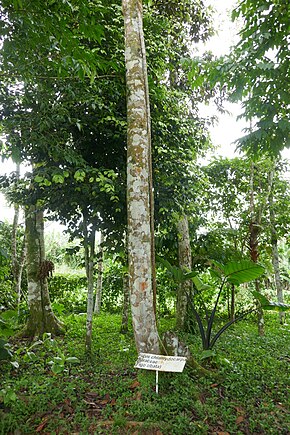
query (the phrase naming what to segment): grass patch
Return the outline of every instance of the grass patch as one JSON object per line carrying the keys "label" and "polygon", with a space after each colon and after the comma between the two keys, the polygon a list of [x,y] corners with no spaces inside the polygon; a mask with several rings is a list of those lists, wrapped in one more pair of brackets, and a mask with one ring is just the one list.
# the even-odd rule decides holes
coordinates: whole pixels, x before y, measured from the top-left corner
{"label": "grass patch", "polygon": [[[85,316],[72,315],[66,318],[67,335],[44,345],[35,346],[32,358],[27,356],[29,345],[23,341],[14,341],[13,346],[19,366],[18,370],[8,364],[1,364],[0,434],[30,433],[57,434],[124,434],[181,434],[185,433],[204,434],[289,434],[290,420],[289,401],[290,327],[278,325],[277,316],[268,314],[266,318],[266,336],[258,338],[256,325],[248,320],[235,325],[223,335],[217,344],[216,367],[218,378],[198,378],[186,368],[182,374],[160,373],[159,395],[155,395],[155,373],[133,369],[137,357],[132,330],[126,336],[119,334],[120,316],[103,314],[94,320],[93,357],[89,361],[84,354]],[[65,364],[60,374],[53,373],[50,361],[60,353],[66,357],[78,357],[79,364]],[[201,344],[198,337],[188,335],[183,338],[188,342],[193,353],[198,359],[201,354]],[[163,331],[173,325],[168,319],[159,325]]]}

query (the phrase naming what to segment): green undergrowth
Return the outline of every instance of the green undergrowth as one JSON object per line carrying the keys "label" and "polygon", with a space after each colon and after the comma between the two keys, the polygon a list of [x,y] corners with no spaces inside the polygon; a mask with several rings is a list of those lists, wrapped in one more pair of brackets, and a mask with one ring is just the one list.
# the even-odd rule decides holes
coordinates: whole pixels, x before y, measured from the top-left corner
{"label": "green undergrowth", "polygon": [[[103,314],[94,320],[93,350],[92,357],[88,359],[84,353],[85,316],[75,315],[64,318],[68,332],[61,338],[43,337],[36,346],[20,340],[12,341],[13,358],[19,366],[6,362],[1,364],[0,387],[0,434],[150,434],[289,434],[290,420],[289,392],[290,342],[290,327],[278,325],[277,315],[268,315],[266,319],[266,335],[258,338],[256,325],[250,319],[235,325],[222,336],[209,360],[203,358],[199,336],[184,335],[183,339],[188,343],[192,352],[201,363],[213,370],[213,376],[199,377],[186,367],[183,373],[159,373],[159,395],[155,394],[155,372],[133,369],[137,357],[132,330],[126,335],[120,335],[120,316]],[[160,331],[172,328],[174,320],[166,319],[160,321]]]}

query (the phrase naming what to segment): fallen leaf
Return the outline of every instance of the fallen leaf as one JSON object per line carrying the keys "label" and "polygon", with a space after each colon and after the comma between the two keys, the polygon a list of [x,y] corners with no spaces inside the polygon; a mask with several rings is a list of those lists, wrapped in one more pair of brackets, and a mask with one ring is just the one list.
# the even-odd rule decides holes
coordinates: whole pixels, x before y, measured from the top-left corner
{"label": "fallen leaf", "polygon": [[216,433],[218,434],[216,435],[231,435],[227,432],[225,432],[221,431],[220,433],[220,431]]}
{"label": "fallen leaf", "polygon": [[135,389],[140,386],[140,381],[139,383],[136,379],[131,385],[129,388],[131,389]]}
{"label": "fallen leaf", "polygon": [[86,395],[89,396],[94,397],[98,397],[98,393],[92,392],[87,392]]}
{"label": "fallen leaf", "polygon": [[84,404],[85,403],[90,406],[96,407],[97,405],[93,402],[89,402],[91,401],[84,400]]}
{"label": "fallen leaf", "polygon": [[137,391],[136,395],[135,396],[135,400],[140,401],[142,397],[142,392],[141,391]]}
{"label": "fallen leaf", "polygon": [[110,403],[112,406],[116,405],[116,399],[113,398]]}
{"label": "fallen leaf", "polygon": [[215,388],[218,387],[219,384],[218,383],[214,383],[210,385],[211,388]]}
{"label": "fallen leaf", "polygon": [[246,419],[243,418],[245,417],[241,415],[237,417],[236,420],[236,424],[240,424],[241,423]]}
{"label": "fallen leaf", "polygon": [[46,425],[48,420],[48,416],[46,417],[45,417],[36,429],[36,432],[41,432],[44,428]]}
{"label": "fallen leaf", "polygon": [[134,427],[139,426],[141,423],[142,425],[142,423],[135,421],[129,421],[125,424],[127,424],[127,426]]}

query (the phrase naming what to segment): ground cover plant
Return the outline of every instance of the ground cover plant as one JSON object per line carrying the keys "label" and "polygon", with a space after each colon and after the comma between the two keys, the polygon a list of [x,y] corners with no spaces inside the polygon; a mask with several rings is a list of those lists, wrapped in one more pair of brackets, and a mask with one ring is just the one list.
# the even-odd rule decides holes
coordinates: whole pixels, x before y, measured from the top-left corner
{"label": "ground cover plant", "polygon": [[[288,325],[278,325],[277,314],[266,314],[266,336],[258,337],[255,320],[250,318],[233,326],[221,337],[216,346],[215,357],[208,366],[212,371],[212,375],[201,377],[187,367],[182,374],[160,373],[159,395],[155,394],[155,373],[133,369],[137,357],[132,330],[126,335],[120,335],[120,316],[103,313],[96,318],[93,334],[93,350],[91,359],[85,356],[82,338],[85,330],[85,315],[71,315],[64,319],[67,331],[65,336],[52,339],[47,333],[39,340],[39,344],[17,339],[13,340],[13,360],[17,360],[19,367],[6,362],[1,362],[0,421],[0,434],[26,433],[61,434],[100,434],[104,433],[119,434],[181,434],[185,433],[204,434],[289,434],[290,420],[289,354],[290,338],[290,329]],[[184,334],[183,338],[189,345],[192,352],[200,362],[204,364],[201,341],[196,335]],[[160,321],[160,333],[173,327],[174,322],[171,318]]]}

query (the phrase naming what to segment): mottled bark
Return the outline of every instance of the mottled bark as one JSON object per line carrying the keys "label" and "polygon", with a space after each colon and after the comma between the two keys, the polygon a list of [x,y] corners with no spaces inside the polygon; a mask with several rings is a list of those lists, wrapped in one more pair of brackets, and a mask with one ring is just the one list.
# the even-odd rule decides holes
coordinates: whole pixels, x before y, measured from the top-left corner
{"label": "mottled bark", "polygon": [[[280,272],[280,268],[278,248],[278,238],[276,228],[276,223],[274,206],[273,193],[273,186],[274,170],[269,175],[269,186],[270,190],[269,201],[270,226],[271,234],[272,256],[272,263],[274,272],[275,282],[276,289],[278,302],[284,303],[283,290],[281,277]],[[279,319],[281,324],[283,324],[285,320],[285,312],[279,312]]]}
{"label": "mottled bark", "polygon": [[84,236],[85,258],[85,264],[87,280],[87,286],[88,290],[87,297],[87,307],[86,330],[86,338],[85,342],[86,352],[89,353],[91,352],[92,342],[92,329],[93,323],[94,301],[94,268],[95,246],[95,231],[93,228],[89,238],[87,227],[88,229],[88,224],[86,219],[84,216],[83,220],[84,226]]}
{"label": "mottled bark", "polygon": [[29,317],[28,322],[22,334],[29,337],[40,336],[45,332],[51,333],[55,335],[62,333],[61,323],[56,318],[52,310],[50,302],[47,277],[41,274],[41,267],[45,260],[44,237],[44,233],[43,212],[35,206],[30,206],[25,211],[25,225],[27,252],[27,268],[28,290],[28,295]]}
{"label": "mottled bark", "polygon": [[135,340],[138,352],[148,352],[159,353],[159,342],[154,309],[152,277],[153,252],[152,254],[153,236],[151,220],[150,196],[152,188],[150,180],[151,166],[150,117],[146,57],[143,31],[142,14],[142,0],[122,0],[125,30],[125,52],[127,95],[127,120],[128,124],[127,137],[127,194],[128,228],[129,283],[131,300],[132,318]]}
{"label": "mottled bark", "polygon": [[[178,247],[179,267],[186,272],[190,271],[192,267],[192,258],[191,253],[190,240],[189,229],[187,216],[183,215],[177,223],[178,243]],[[185,328],[186,319],[187,313],[187,302],[188,300],[187,295],[191,293],[192,289],[192,282],[193,281],[189,280],[179,284],[177,291],[176,314],[176,327],[181,330]]]}
{"label": "mottled bark", "polygon": [[103,278],[103,260],[104,255],[103,250],[103,242],[104,240],[102,232],[101,234],[99,247],[98,254],[98,267],[97,284],[95,301],[94,312],[95,314],[99,314],[101,309],[102,292]]}

